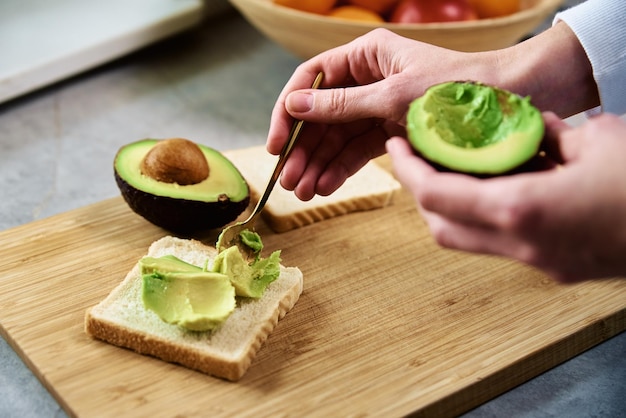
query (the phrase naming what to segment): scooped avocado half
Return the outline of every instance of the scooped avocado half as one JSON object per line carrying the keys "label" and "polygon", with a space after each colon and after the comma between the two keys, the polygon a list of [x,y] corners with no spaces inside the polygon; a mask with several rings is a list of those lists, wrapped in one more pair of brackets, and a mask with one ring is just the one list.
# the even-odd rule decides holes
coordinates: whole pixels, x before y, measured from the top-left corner
{"label": "scooped avocado half", "polygon": [[244,178],[234,165],[218,151],[182,138],[175,138],[166,140],[146,139],[123,146],[117,153],[114,163],[115,179],[123,197],[132,210],[154,224],[173,232],[187,234],[222,227],[236,219],[248,206],[250,198],[249,188]]}
{"label": "scooped avocado half", "polygon": [[413,147],[426,159],[449,170],[475,174],[497,175],[509,172],[519,167],[537,155],[544,133],[544,124],[540,111],[531,104],[528,97],[524,98],[504,90],[474,82],[447,82],[430,87],[423,96],[413,101],[410,106],[407,117],[407,130],[409,139]]}

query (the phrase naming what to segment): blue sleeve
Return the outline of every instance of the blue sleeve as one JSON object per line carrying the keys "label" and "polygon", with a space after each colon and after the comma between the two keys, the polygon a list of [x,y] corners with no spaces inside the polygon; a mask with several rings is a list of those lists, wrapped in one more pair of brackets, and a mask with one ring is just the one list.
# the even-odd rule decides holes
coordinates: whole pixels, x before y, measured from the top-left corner
{"label": "blue sleeve", "polygon": [[626,4],[621,0],[589,0],[555,15],[554,22],[563,21],[571,28],[578,38],[590,61],[593,71],[594,78],[598,87],[602,111],[621,115],[626,113]]}

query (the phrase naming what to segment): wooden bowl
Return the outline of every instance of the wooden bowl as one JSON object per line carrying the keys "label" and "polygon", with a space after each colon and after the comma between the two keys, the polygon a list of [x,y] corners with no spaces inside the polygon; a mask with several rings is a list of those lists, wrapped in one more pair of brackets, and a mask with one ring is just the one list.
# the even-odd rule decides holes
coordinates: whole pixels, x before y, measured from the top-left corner
{"label": "wooden bowl", "polygon": [[400,35],[451,49],[470,52],[497,49],[513,45],[535,29],[557,9],[563,0],[522,0],[522,10],[514,14],[503,17],[470,21],[443,23],[413,24],[373,23],[344,20],[311,13],[303,12],[290,8],[274,4],[272,0],[230,0],[233,6],[254,26],[266,36],[297,56],[306,59],[326,50],[346,43],[378,27],[384,27]]}

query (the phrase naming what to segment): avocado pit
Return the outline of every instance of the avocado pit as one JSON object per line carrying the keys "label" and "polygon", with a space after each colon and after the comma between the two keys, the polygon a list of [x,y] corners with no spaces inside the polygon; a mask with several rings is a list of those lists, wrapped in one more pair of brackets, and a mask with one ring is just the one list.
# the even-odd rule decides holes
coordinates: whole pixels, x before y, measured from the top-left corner
{"label": "avocado pit", "polygon": [[183,138],[172,138],[157,143],[146,155],[141,163],[141,172],[145,175],[162,182],[184,185],[196,184],[206,179],[209,175],[209,168],[207,160],[198,145],[191,141]]}

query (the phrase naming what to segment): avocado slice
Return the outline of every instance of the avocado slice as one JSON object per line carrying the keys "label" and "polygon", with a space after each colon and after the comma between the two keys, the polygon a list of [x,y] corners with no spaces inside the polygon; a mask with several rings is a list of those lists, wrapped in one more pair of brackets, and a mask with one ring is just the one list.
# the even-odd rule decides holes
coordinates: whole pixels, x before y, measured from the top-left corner
{"label": "avocado slice", "polygon": [[[131,143],[120,148],[115,158],[114,165],[115,179],[123,197],[132,210],[154,224],[175,233],[187,234],[222,227],[236,219],[248,206],[250,199],[250,192],[246,181],[233,163],[215,149],[186,140],[177,138],[165,140],[146,139]],[[195,165],[205,166],[199,175]],[[158,149],[166,152],[154,152]],[[190,158],[182,158],[189,154]]]}
{"label": "avocado slice", "polygon": [[497,175],[510,172],[528,162],[538,154],[544,132],[544,124],[540,111],[530,103],[530,97],[523,98],[505,90],[475,82],[447,82],[430,87],[423,96],[415,100],[410,104],[407,116],[407,133],[413,148],[429,161],[449,170],[480,175]]}
{"label": "avocado slice", "polygon": [[165,273],[156,271],[150,274],[143,274],[142,299],[145,307],[153,311],[164,321],[192,331],[208,331],[217,328],[234,310],[236,306],[235,289],[226,275],[214,272],[169,272]]}
{"label": "avocado slice", "polygon": [[188,263],[172,255],[167,255],[160,257],[151,257],[147,256],[140,259],[139,263],[142,275],[147,274],[151,274],[155,272],[165,273],[184,272],[200,272],[204,270],[202,268]]}

